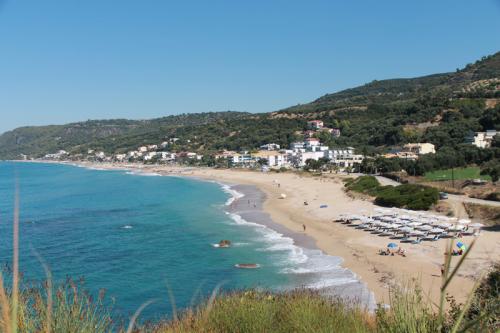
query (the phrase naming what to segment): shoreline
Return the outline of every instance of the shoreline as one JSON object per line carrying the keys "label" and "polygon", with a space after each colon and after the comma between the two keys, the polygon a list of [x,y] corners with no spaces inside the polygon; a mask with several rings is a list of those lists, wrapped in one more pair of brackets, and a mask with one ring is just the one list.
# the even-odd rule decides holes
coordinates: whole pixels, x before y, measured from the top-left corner
{"label": "shoreline", "polygon": [[[262,208],[278,230],[288,230],[295,235],[306,235],[309,244],[329,255],[342,258],[341,266],[353,272],[359,280],[366,284],[369,290],[374,293],[378,303],[390,303],[389,287],[396,284],[401,285],[416,283],[421,286],[425,301],[438,303],[441,283],[440,266],[443,261],[447,241],[425,242],[419,245],[403,244],[408,253],[407,257],[396,256],[392,257],[378,256],[377,250],[386,246],[388,239],[332,222],[339,214],[354,213],[371,213],[376,206],[368,201],[348,197],[343,190],[343,184],[338,177],[321,177],[303,176],[292,173],[265,173],[243,170],[200,168],[138,164],[50,162],[103,170],[123,170],[142,173],[155,173],[160,175],[188,177],[236,186],[249,185],[254,186],[265,194],[265,198]],[[446,291],[459,302],[463,302],[471,291],[475,281],[479,277],[499,258],[500,248],[500,235],[490,231],[483,231],[474,249]],[[318,207],[323,204],[328,205],[324,210]],[[303,224],[308,228],[304,233],[302,229]],[[282,199],[280,194],[285,194],[286,198]],[[458,261],[455,257],[452,266]],[[42,164],[46,161],[34,161]],[[310,205],[303,205],[306,200]],[[465,239],[470,242],[470,238]]]}
{"label": "shoreline", "polygon": [[259,225],[275,235],[279,235],[280,240],[291,239],[291,251],[297,250],[306,261],[297,265],[294,272],[289,273],[309,276],[309,284],[303,285],[295,285],[294,288],[306,287],[318,290],[323,295],[331,297],[344,299],[347,303],[359,306],[371,312],[375,311],[377,305],[374,293],[368,289],[367,285],[353,272],[342,267],[343,258],[328,254],[318,247],[314,238],[303,232],[296,232],[272,220],[270,214],[263,209],[267,199],[267,195],[255,185],[228,184],[218,183],[229,187],[231,192],[240,194],[226,208],[227,213],[231,215],[235,214],[246,223]]}

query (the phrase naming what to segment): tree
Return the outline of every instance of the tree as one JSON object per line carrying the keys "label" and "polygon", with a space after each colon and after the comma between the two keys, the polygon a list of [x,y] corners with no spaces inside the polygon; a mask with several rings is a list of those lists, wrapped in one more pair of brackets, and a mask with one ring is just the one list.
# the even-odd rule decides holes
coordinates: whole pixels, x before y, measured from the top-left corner
{"label": "tree", "polygon": [[305,163],[304,169],[307,171],[313,170],[315,171],[320,170],[330,161],[326,158],[319,158],[318,160],[312,159],[307,159]]}
{"label": "tree", "polygon": [[257,162],[258,165],[261,166],[266,165],[268,164],[268,160],[264,158],[259,158]]}
{"label": "tree", "polygon": [[500,130],[500,105],[497,105],[496,107],[492,109],[488,109],[479,120],[479,121],[485,131],[486,130],[493,129]]}
{"label": "tree", "polygon": [[488,175],[491,177],[493,182],[499,181],[498,180],[500,176],[500,161],[499,159],[495,159],[488,162],[483,165],[481,171],[481,175]]}

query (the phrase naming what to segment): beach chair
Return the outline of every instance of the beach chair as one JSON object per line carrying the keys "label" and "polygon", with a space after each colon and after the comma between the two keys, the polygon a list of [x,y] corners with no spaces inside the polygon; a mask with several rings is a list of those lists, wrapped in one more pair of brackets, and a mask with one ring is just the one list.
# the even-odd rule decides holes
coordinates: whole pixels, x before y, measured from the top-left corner
{"label": "beach chair", "polygon": [[471,229],[464,231],[462,233],[463,236],[469,236],[474,235],[474,230],[469,230]]}
{"label": "beach chair", "polygon": [[420,244],[422,241],[422,239],[420,238],[415,239],[417,240],[412,241],[412,244]]}
{"label": "beach chair", "polygon": [[433,236],[431,240],[430,238],[430,241],[436,241],[440,239],[440,235],[438,234],[437,233],[434,237]]}
{"label": "beach chair", "polygon": [[425,235],[422,239],[422,240],[429,241],[436,241],[440,238],[439,237],[438,235]]}

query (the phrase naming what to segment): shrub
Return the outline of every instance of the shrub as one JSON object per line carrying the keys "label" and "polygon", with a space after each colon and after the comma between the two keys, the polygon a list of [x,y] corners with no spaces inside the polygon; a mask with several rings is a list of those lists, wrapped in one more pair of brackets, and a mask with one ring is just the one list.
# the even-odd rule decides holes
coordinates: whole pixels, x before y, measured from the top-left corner
{"label": "shrub", "polygon": [[412,184],[405,184],[400,186],[392,187],[393,186],[386,187],[377,191],[377,196],[375,202],[379,206],[405,208],[415,210],[427,210],[439,200],[439,193],[437,189],[425,186]]}
{"label": "shrub", "polygon": [[366,194],[376,197],[375,202],[379,206],[405,208],[415,210],[427,210],[439,200],[439,194],[438,190],[431,187],[412,184],[405,184],[394,187],[395,186],[380,186],[380,184],[374,176],[361,176],[354,180],[346,181],[345,185],[348,190]]}
{"label": "shrub", "polygon": [[498,302],[500,298],[500,263],[496,263],[491,271],[485,279],[481,283],[477,290],[475,291],[471,306],[466,316],[467,320],[465,326],[468,328],[474,323],[479,326],[480,331],[488,332],[488,328],[492,331],[496,331],[500,330],[500,307]]}
{"label": "shrub", "polygon": [[184,313],[178,320],[168,321],[150,327],[150,332],[290,332],[375,332],[374,328],[369,320],[370,316],[362,310],[339,300],[325,297],[318,292],[304,289],[280,293],[261,292],[252,290],[228,293],[220,295],[211,302],[207,301],[196,309]]}
{"label": "shrub", "polygon": [[376,178],[372,176],[361,176],[356,179],[351,181],[347,181],[345,185],[347,189],[352,191],[373,195],[374,191],[376,191],[380,186],[380,184]]}
{"label": "shrub", "polygon": [[[113,323],[110,315],[111,309],[103,303],[104,291],[100,292],[98,300],[94,300],[86,291],[81,289],[82,282],[76,283],[69,279],[64,283],[60,284],[53,289],[51,283],[47,282],[42,285],[34,285],[22,284],[19,292],[17,328],[19,332],[40,332],[44,331],[57,333],[76,332],[86,333],[101,332],[107,332],[112,330]],[[6,317],[13,307],[12,296],[12,290],[3,286],[3,276],[0,276],[0,294],[6,295],[0,299],[0,332],[10,332],[9,328],[12,326],[12,322]]]}

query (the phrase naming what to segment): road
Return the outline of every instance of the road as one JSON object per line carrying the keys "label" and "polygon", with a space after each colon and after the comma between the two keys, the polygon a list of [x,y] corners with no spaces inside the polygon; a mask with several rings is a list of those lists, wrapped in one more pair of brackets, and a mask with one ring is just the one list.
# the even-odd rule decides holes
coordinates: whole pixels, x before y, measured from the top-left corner
{"label": "road", "polygon": [[[451,201],[462,203],[470,203],[491,206],[496,207],[500,207],[500,202],[480,199],[467,197],[468,196],[462,195],[448,194],[448,200]],[[400,185],[400,183],[391,179],[381,176],[376,176],[377,180],[379,181],[381,185],[391,185],[395,186]]]}

